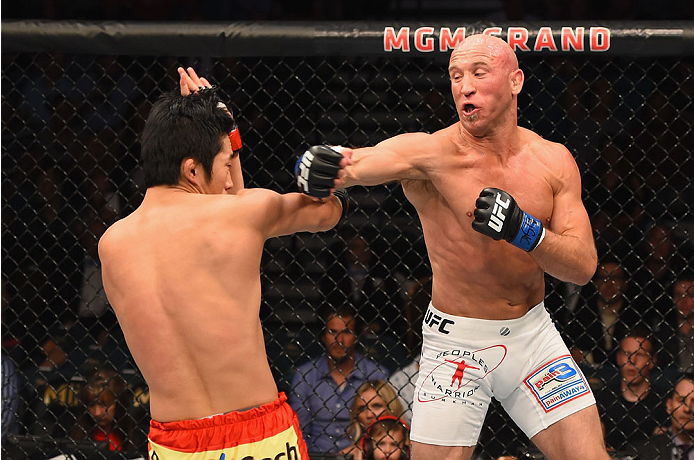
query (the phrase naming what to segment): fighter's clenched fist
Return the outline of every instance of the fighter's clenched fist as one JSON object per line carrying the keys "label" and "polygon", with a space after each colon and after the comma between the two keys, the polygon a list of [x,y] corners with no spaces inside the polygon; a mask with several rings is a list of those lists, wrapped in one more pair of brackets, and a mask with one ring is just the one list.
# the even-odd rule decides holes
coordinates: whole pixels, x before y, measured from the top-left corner
{"label": "fighter's clenched fist", "polygon": [[533,250],[543,239],[545,230],[541,221],[521,210],[512,196],[505,191],[495,188],[484,188],[476,201],[476,208],[474,212],[475,219],[472,224],[473,229],[496,240],[503,239],[516,246],[527,251]]}
{"label": "fighter's clenched fist", "polygon": [[298,160],[295,167],[295,173],[300,191],[308,195],[319,198],[324,198],[330,195],[341,168],[340,164],[344,156],[334,149],[326,145],[316,145],[309,148]]}

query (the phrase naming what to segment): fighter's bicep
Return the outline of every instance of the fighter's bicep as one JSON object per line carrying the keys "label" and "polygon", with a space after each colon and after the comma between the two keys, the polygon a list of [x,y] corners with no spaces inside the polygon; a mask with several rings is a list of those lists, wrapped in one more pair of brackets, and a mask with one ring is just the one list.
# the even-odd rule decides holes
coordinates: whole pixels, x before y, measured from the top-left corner
{"label": "fighter's bicep", "polygon": [[554,187],[554,204],[549,229],[558,234],[569,235],[592,241],[592,231],[588,214],[582,200],[582,190],[580,173],[574,159],[568,151],[563,148],[562,157],[556,164],[557,168],[557,177]]}
{"label": "fighter's bicep", "polygon": [[304,194],[294,193],[280,194],[274,191],[253,189],[257,192],[251,198],[252,202],[246,204],[251,206],[250,220],[264,236],[269,237],[280,236],[303,231],[316,231],[325,226],[329,220],[336,220],[338,212],[335,207],[328,204],[311,198]]}
{"label": "fighter's bicep", "polygon": [[376,146],[353,150],[352,165],[346,168],[347,175],[354,179],[358,183],[362,185],[375,185],[386,182],[409,179],[416,180],[422,180],[427,178],[427,170],[430,163],[430,156],[436,148],[432,144],[432,136],[424,133],[411,133],[393,137],[379,143]]}

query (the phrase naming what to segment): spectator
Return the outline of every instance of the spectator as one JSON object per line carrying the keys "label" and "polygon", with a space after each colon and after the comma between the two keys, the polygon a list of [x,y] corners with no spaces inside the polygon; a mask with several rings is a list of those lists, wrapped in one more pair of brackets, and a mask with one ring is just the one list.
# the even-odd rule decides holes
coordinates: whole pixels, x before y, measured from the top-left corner
{"label": "spectator", "polygon": [[616,356],[621,378],[598,392],[596,398],[600,409],[605,430],[605,440],[607,445],[618,452],[632,448],[638,442],[650,437],[656,428],[664,426],[667,418],[663,396],[651,383],[651,375],[655,365],[654,346],[648,330],[641,326],[636,326],[620,341]]}
{"label": "spectator", "polygon": [[44,324],[36,320],[36,316],[27,309],[23,301],[26,296],[13,290],[13,286],[3,278],[2,283],[2,347],[3,355],[12,361],[12,365],[19,369],[28,381],[33,382],[34,380],[42,386],[46,376],[38,375],[37,371],[44,372],[51,371],[63,365],[66,361],[67,357],[60,345],[61,338],[65,336],[66,328],[74,324],[74,320],[68,318],[65,323],[53,324]]}
{"label": "spectator", "polygon": [[17,369],[13,361],[3,350],[1,357],[2,387],[2,411],[1,415],[2,423],[2,437],[8,434],[18,434],[18,420],[20,381]]}
{"label": "spectator", "polygon": [[675,384],[666,402],[667,410],[670,417],[671,424],[668,430],[654,435],[638,444],[635,449],[638,460],[694,460],[694,374],[684,374]]}
{"label": "spectator", "polygon": [[[639,250],[634,263],[639,265],[633,276],[635,283],[641,290],[638,303],[635,305],[640,313],[646,316],[653,316],[652,308],[663,295],[668,287],[674,282],[677,265],[682,258],[678,255],[674,229],[672,225],[660,223],[653,226],[647,231],[645,241]],[[665,312],[660,311],[661,315]]]}
{"label": "spectator", "polygon": [[360,443],[361,449],[364,453],[363,456],[359,455],[355,456],[354,460],[405,460],[409,459],[409,426],[401,420],[394,416],[390,415],[385,415],[374,421],[367,430]]}
{"label": "spectator", "polygon": [[637,227],[644,217],[643,210],[643,186],[630,161],[623,153],[625,141],[617,137],[612,139],[605,138],[599,149],[600,155],[591,166],[591,170],[599,175],[588,174],[584,189],[588,191],[590,196],[587,207],[593,226],[599,253],[614,252],[620,257],[627,256],[631,245],[642,238],[642,231]]}
{"label": "spectator", "polygon": [[404,408],[404,412],[401,417],[406,423],[410,423],[412,415],[412,404],[415,393],[415,386],[417,381],[419,369],[419,356],[408,364],[397,370],[390,376],[389,381],[390,385],[394,388],[400,398]]}
{"label": "spectator", "polygon": [[567,323],[565,331],[570,350],[577,363],[593,367],[609,365],[609,360],[617,347],[620,338],[624,336],[625,331],[639,322],[639,318],[630,306],[628,297],[625,295],[629,286],[628,274],[623,266],[615,259],[608,259],[600,263],[594,276],[590,288],[582,290],[588,292],[586,301],[584,305],[578,305]]}
{"label": "spectator", "polygon": [[77,287],[79,272],[77,265],[79,247],[71,228],[75,215],[65,197],[66,184],[65,175],[61,167],[50,160],[39,166],[28,181],[36,190],[25,189],[12,196],[13,206],[20,211],[8,223],[7,233],[3,234],[3,240],[8,246],[7,258],[3,258],[3,272],[9,273],[8,283],[14,290],[11,300],[11,309],[18,322],[28,328],[15,334],[24,341],[22,345],[31,363],[17,362],[20,368],[30,367],[34,368],[42,363],[45,358],[40,349],[49,337],[48,331],[57,321],[69,321],[74,319],[74,305],[77,299]]}
{"label": "spectator", "polygon": [[80,234],[80,241],[84,251],[84,255],[80,265],[81,270],[78,312],[79,318],[98,318],[108,311],[110,307],[104,291],[98,252],[98,241],[107,228],[116,220],[116,215],[104,209],[100,213],[92,212],[85,216],[85,222]]}
{"label": "spectator", "polygon": [[335,307],[345,304],[358,305],[360,315],[364,321],[367,331],[382,336],[387,327],[392,332],[396,331],[400,332],[404,331],[404,318],[400,316],[401,309],[393,301],[399,298],[400,285],[387,268],[379,263],[374,263],[373,253],[366,239],[362,236],[355,236],[349,240],[348,246],[341,255],[338,263],[331,264],[322,287],[323,292],[329,304]]}
{"label": "spectator", "polygon": [[669,306],[657,308],[665,313],[665,321],[656,324],[658,335],[663,343],[663,349],[659,356],[661,367],[669,374],[684,372],[694,372],[694,272],[690,270],[685,272],[681,272],[670,288],[670,295],[665,297]]}
{"label": "spectator", "polygon": [[7,356],[13,358],[16,363],[24,360],[28,344],[23,342],[23,337],[26,332],[26,328],[19,313],[18,308],[14,307],[12,287],[8,281],[4,272],[0,281],[1,305],[1,330],[2,350],[3,356]]}
{"label": "spectator", "polygon": [[369,380],[361,385],[357,390],[355,397],[350,408],[351,421],[347,433],[354,443],[353,445],[343,449],[343,453],[361,457],[363,453],[362,449],[361,440],[368,427],[383,415],[388,415],[399,417],[403,414],[404,410],[403,406],[394,388],[389,384],[382,380]]}
{"label": "spectator", "polygon": [[358,339],[355,333],[359,325],[355,312],[350,306],[342,306],[335,310],[328,308],[320,314],[325,326],[320,338],[325,348],[325,354],[298,367],[292,381],[293,392],[289,398],[289,403],[298,415],[302,432],[307,443],[309,451],[328,452],[337,452],[349,445],[351,440],[345,435],[350,422],[349,407],[359,386],[368,380],[376,379],[387,380],[388,374],[378,365],[354,350]]}
{"label": "spectator", "polygon": [[102,367],[89,372],[85,384],[80,393],[80,399],[88,411],[80,417],[77,424],[71,434],[72,439],[81,440],[87,438],[96,441],[109,443],[109,451],[122,451],[126,447],[129,422],[126,385],[125,381],[114,369],[107,367]]}

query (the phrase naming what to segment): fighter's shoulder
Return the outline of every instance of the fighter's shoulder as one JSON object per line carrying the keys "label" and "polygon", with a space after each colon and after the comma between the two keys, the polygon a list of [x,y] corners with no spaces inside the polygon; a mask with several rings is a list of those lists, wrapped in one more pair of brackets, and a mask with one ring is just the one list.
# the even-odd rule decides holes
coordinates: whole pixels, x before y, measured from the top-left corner
{"label": "fighter's shoulder", "polygon": [[228,214],[234,214],[236,221],[239,215],[246,216],[245,222],[250,224],[252,222],[263,222],[272,217],[274,211],[281,210],[295,209],[304,202],[310,202],[310,198],[305,195],[297,192],[282,193],[264,188],[248,188],[240,191],[231,199],[234,210]]}
{"label": "fighter's shoulder", "polygon": [[571,186],[576,184],[580,184],[580,174],[578,167],[574,158],[570,151],[562,144],[544,139],[532,131],[528,131],[532,143],[531,148],[533,158],[533,162],[538,162],[534,165],[544,172],[545,178],[555,191],[572,189],[571,187],[567,189],[566,186]]}
{"label": "fighter's shoulder", "polygon": [[127,242],[129,238],[129,233],[127,221],[128,217],[126,217],[117,221],[107,228],[100,238],[98,244],[98,249],[99,255],[102,260],[110,255],[113,251],[117,251],[121,248],[123,243]]}
{"label": "fighter's shoulder", "polygon": [[522,135],[527,145],[529,145],[532,152],[538,159],[549,166],[562,167],[575,165],[574,157],[565,145],[545,139],[536,133],[530,130],[521,127]]}
{"label": "fighter's shoulder", "polygon": [[246,188],[239,191],[234,196],[226,196],[220,195],[219,200],[220,204],[228,209],[232,213],[242,213],[246,211],[256,212],[266,206],[272,205],[278,200],[281,195],[274,191],[263,188]]}
{"label": "fighter's shoulder", "polygon": [[445,129],[432,133],[420,132],[404,133],[380,142],[379,146],[388,148],[392,147],[396,150],[402,150],[406,152],[414,152],[421,151],[428,152],[441,147],[444,143],[449,142],[444,133]]}
{"label": "fighter's shoulder", "polygon": [[458,122],[445,128],[438,130],[431,134],[431,138],[432,142],[436,142],[439,147],[447,147],[455,148],[456,142],[460,137],[460,128]]}

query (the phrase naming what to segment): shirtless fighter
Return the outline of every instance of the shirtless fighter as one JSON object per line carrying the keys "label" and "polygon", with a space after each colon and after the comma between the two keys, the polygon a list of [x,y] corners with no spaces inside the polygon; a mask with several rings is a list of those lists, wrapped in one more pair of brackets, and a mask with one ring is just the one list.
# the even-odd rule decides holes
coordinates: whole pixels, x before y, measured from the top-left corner
{"label": "shirtless fighter", "polygon": [[142,156],[147,188],[141,207],[108,229],[98,244],[105,291],[123,330],[130,350],[149,387],[151,416],[149,459],[260,459],[265,458],[308,459],[306,447],[300,432],[298,419],[276,386],[266,356],[259,312],[261,295],[260,264],[264,243],[268,238],[303,231],[316,232],[332,228],[344,214],[346,195],[332,196],[322,201],[297,193],[282,195],[266,189],[244,189],[238,153],[242,143],[231,113],[218,100],[208,80],[199,78],[192,69],[179,68],[181,93],[164,94],[153,107],[142,135]]}
{"label": "shirtless fighter", "polygon": [[[452,91],[460,121],[433,134],[413,133],[398,135],[369,148],[341,150],[341,154],[325,146],[314,146],[307,152],[311,159],[298,170],[298,183],[305,193],[313,194],[315,189],[379,184],[399,180],[408,199],[418,211],[433,272],[432,300],[423,323],[424,344],[414,402],[411,438],[414,460],[445,459],[470,459],[492,396],[499,400],[516,423],[551,460],[607,460],[594,395],[549,318],[543,302],[545,272],[557,278],[579,284],[587,284],[596,269],[597,258],[589,220],[581,199],[580,175],[574,159],[564,146],[552,143],[517,125],[517,99],[525,77],[510,46],[500,38],[473,34],[453,50],[448,67]],[[323,171],[314,173],[314,166],[341,161],[343,156],[351,162],[328,181]],[[454,375],[464,360],[466,369],[459,382]]]}

